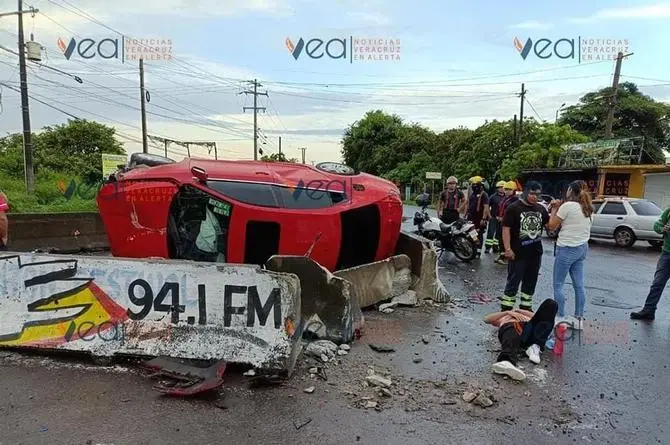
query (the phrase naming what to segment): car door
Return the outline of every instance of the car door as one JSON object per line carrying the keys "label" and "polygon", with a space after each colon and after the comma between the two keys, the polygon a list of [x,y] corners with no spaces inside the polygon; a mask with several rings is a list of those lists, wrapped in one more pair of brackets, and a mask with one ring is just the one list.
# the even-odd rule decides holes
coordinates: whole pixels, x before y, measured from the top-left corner
{"label": "car door", "polygon": [[655,223],[662,214],[662,209],[652,202],[647,200],[640,199],[640,200],[629,201],[630,224],[633,227],[637,237],[643,239],[662,239],[662,237],[654,231],[653,227]]}
{"label": "car door", "polygon": [[594,200],[592,203],[594,207],[593,220],[591,231],[591,235],[602,235],[605,231],[603,226],[603,222],[601,221],[599,212],[604,202],[602,201],[598,201]]}
{"label": "car door", "polygon": [[602,207],[597,217],[598,230],[600,235],[613,236],[616,228],[625,223],[628,215],[625,205],[622,201],[615,201],[606,201]]}

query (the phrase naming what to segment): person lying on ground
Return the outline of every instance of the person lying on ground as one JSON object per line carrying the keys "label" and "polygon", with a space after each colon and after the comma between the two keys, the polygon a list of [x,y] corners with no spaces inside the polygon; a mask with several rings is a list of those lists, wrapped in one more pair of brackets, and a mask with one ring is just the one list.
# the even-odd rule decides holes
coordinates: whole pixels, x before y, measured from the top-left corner
{"label": "person lying on ground", "polygon": [[483,321],[499,328],[498,337],[502,347],[496,361],[492,366],[492,371],[497,374],[506,375],[515,380],[521,381],[525,379],[525,373],[517,367],[518,353],[522,348],[531,361],[536,364],[540,364],[540,352],[545,349],[545,345],[555,325],[555,319],[558,309],[557,303],[552,299],[545,299],[535,313],[527,310],[517,309],[492,313],[485,316]]}

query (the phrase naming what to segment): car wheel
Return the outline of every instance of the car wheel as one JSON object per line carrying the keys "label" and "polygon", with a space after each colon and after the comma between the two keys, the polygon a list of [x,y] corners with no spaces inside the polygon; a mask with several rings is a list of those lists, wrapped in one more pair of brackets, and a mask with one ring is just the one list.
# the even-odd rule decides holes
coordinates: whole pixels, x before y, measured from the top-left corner
{"label": "car wheel", "polygon": [[631,247],[635,242],[635,236],[632,230],[625,227],[623,227],[616,230],[614,234],[614,238],[617,245],[621,247]]}

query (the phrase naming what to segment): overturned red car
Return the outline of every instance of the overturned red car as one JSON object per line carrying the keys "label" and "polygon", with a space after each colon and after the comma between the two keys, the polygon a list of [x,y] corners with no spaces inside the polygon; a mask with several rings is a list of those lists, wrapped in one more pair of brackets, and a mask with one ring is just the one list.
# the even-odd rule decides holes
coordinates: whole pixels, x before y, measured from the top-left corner
{"label": "overturned red car", "polygon": [[393,256],[400,231],[402,216],[402,202],[396,185],[384,179],[356,171],[345,165],[337,163],[320,163],[315,166],[283,162],[239,161],[221,161],[187,158],[180,162],[159,156],[137,153],[132,155],[128,164],[109,177],[97,195],[97,202],[113,256],[139,258],[154,257],[235,263],[264,264],[271,255],[307,255],[331,271],[343,269]]}

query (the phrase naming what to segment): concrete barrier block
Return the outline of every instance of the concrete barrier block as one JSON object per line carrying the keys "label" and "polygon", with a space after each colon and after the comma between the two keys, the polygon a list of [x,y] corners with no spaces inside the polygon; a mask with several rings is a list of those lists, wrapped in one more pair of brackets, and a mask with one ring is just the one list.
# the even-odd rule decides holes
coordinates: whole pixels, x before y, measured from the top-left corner
{"label": "concrete barrier block", "polygon": [[418,298],[423,299],[430,299],[440,303],[444,303],[450,301],[450,296],[447,290],[438,278],[438,259],[437,254],[429,240],[422,237],[402,230],[396,249],[396,254],[403,254],[408,256],[411,261],[411,267],[413,278],[413,282],[410,288],[416,292]]}
{"label": "concrete barrier block", "polygon": [[107,235],[99,213],[95,212],[82,212],[78,213],[32,214],[8,214],[9,226],[9,248],[15,251],[31,251],[38,248],[45,250],[51,248],[62,250],[76,250],[84,248],[101,248],[109,246]]}
{"label": "concrete barrier block", "polygon": [[403,294],[409,290],[412,282],[411,271],[411,259],[406,255],[397,255],[387,259],[350,268],[336,271],[334,275],[349,281],[352,285],[353,293],[358,307],[362,309]]}
{"label": "concrete barrier block", "polygon": [[197,359],[213,359],[249,364],[258,368],[276,371],[292,371],[302,343],[294,328],[301,323],[300,281],[294,275],[263,270],[257,266],[169,260],[142,260],[106,257],[18,254],[8,254],[0,256],[0,346],[62,349],[89,352],[97,356],[107,357],[119,354]]}
{"label": "concrete barrier block", "polygon": [[[275,255],[268,259],[265,267],[269,270],[294,274],[300,279],[302,320],[310,322],[311,331],[319,333],[320,338],[327,339],[337,343],[348,343],[353,340],[357,307],[352,299],[351,283],[334,275],[325,268],[309,258],[304,256],[293,256]],[[323,326],[313,326],[314,323],[323,324]],[[306,326],[302,326],[301,333]]]}

